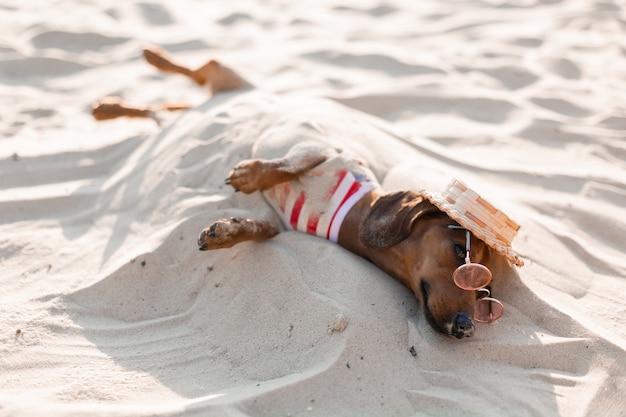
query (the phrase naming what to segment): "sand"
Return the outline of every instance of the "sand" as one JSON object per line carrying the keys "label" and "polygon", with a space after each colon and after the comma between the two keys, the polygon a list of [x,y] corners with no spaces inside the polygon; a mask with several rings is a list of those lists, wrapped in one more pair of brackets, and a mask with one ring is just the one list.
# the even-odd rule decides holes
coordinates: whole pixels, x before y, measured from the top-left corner
{"label": "sand", "polygon": [[[0,12],[0,416],[623,416],[626,411],[626,102],[626,14],[619,2],[609,0],[369,1],[267,2],[4,0]],[[475,337],[458,341],[432,332],[411,292],[366,261],[325,240],[289,231],[269,241],[206,253],[196,251],[197,232],[219,217],[272,215],[261,196],[236,194],[222,182],[231,166],[248,155],[254,139],[275,129],[284,133],[308,124],[368,158],[386,188],[417,188],[459,177],[523,226],[513,245],[527,264],[522,269],[499,268],[493,291],[507,309],[498,323],[478,326]],[[183,77],[160,74],[142,61],[141,48],[154,44],[194,67],[214,57],[239,70],[257,89],[212,97]],[[184,113],[161,114],[162,127],[149,120],[94,121],[88,112],[92,102],[113,94],[137,105],[186,100],[195,106]]]}

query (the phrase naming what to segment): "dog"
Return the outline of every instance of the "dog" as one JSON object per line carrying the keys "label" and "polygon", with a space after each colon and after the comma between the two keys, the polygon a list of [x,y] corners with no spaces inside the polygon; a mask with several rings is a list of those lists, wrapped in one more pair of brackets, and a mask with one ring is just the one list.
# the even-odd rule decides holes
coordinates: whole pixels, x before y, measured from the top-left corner
{"label": "dog", "polygon": [[[201,251],[229,248],[244,241],[260,241],[272,238],[284,229],[305,232],[327,239],[368,260],[410,288],[422,306],[425,318],[435,331],[459,339],[472,336],[477,328],[474,319],[481,292],[478,288],[461,288],[452,277],[461,267],[469,263],[469,249],[471,245],[472,265],[479,264],[489,269],[501,254],[466,228],[425,194],[408,190],[385,192],[365,161],[354,155],[318,140],[301,141],[294,137],[293,141],[277,144],[262,138],[253,146],[251,159],[240,161],[228,174],[226,181],[235,191],[247,194],[261,192],[282,220],[282,225],[273,220],[235,217],[217,220],[201,231],[197,243]],[[163,71],[185,75],[201,86],[208,86],[212,94],[253,87],[248,82],[231,69],[214,60],[195,70],[175,63],[161,51],[146,48],[144,55],[148,62]],[[134,107],[120,101],[108,99],[95,104],[92,115],[99,121],[122,116],[154,118],[158,123],[158,108]],[[164,105],[162,110],[180,110],[187,106]]]}

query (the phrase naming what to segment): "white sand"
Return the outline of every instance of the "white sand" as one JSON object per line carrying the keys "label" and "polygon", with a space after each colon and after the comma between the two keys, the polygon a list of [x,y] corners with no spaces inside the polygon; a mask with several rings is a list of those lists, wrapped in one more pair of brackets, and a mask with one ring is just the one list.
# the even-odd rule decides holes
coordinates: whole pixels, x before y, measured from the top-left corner
{"label": "white sand", "polygon": [[[509,416],[623,416],[626,411],[626,226],[626,14],[615,0],[364,1],[268,2],[4,0],[0,10],[0,416]],[[508,310],[496,324],[480,325],[474,338],[458,341],[432,332],[411,292],[365,261],[327,241],[297,233],[284,233],[272,240],[209,253],[198,253],[195,240],[200,229],[221,216],[263,214],[268,210],[261,197],[236,194],[222,183],[230,167],[249,154],[251,143],[269,127],[290,129],[289,120],[310,121],[370,160],[388,188],[419,187],[442,174],[461,178],[524,226],[513,244],[526,261],[525,268],[499,276],[493,288]],[[263,91],[212,99],[183,77],[161,75],[142,61],[140,51],[145,44],[158,45],[193,67],[216,57],[238,69]],[[177,115],[164,115],[163,130],[149,120],[92,121],[88,105],[104,95],[120,95],[131,103],[146,104],[168,99],[190,101],[199,107]],[[328,331],[337,320],[348,323],[344,331]]]}

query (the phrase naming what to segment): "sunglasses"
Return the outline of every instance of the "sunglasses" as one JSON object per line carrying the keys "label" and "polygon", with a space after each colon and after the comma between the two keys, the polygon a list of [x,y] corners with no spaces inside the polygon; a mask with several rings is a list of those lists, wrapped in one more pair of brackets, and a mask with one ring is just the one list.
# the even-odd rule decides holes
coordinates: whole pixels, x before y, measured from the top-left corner
{"label": "sunglasses", "polygon": [[490,290],[486,288],[492,279],[492,275],[489,269],[481,264],[471,262],[470,257],[470,231],[461,226],[453,225],[449,225],[448,229],[456,229],[465,230],[466,233],[465,264],[458,267],[453,274],[453,279],[456,285],[463,290],[474,291],[478,291],[478,299],[475,306],[474,317],[475,322],[490,323],[500,318],[504,313],[504,307],[502,303],[494,298],[490,297]]}

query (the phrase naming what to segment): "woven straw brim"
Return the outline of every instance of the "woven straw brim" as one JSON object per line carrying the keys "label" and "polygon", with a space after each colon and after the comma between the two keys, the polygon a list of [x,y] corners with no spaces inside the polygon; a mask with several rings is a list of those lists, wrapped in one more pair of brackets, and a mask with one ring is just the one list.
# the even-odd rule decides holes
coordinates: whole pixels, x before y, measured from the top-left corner
{"label": "woven straw brim", "polygon": [[448,186],[444,193],[435,193],[423,190],[419,193],[424,197],[462,226],[472,232],[475,236],[497,252],[507,258],[511,263],[520,267],[524,265],[523,261],[512,249],[511,242],[519,230],[520,226],[503,213],[497,209],[460,181],[455,179]]}

